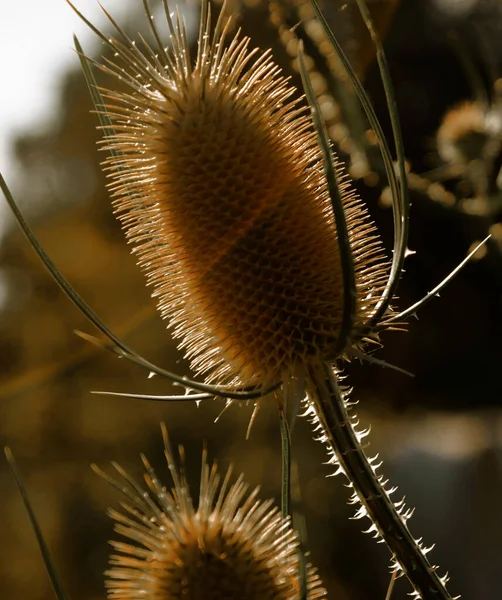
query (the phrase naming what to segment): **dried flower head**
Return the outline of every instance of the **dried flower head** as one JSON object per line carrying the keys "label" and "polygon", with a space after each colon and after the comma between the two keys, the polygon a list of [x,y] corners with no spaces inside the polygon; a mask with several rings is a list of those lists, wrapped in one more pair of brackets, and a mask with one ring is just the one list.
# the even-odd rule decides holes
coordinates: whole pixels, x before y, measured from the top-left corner
{"label": "dried flower head", "polygon": [[[197,372],[214,381],[245,384],[265,384],[285,379],[309,364],[334,359],[334,348],[340,333],[343,310],[343,281],[338,238],[320,152],[309,114],[294,96],[297,92],[282,75],[268,53],[249,49],[249,38],[229,37],[230,20],[220,13],[213,32],[207,3],[203,3],[196,60],[192,62],[186,31],[177,16],[174,23],[165,5],[171,35],[170,50],[164,50],[146,3],[148,16],[159,45],[155,52],[145,44],[142,52],[113,22],[119,37],[103,37],[123,64],[105,60],[101,68],[129,86],[130,92],[102,91],[115,132],[106,136],[105,146],[113,152],[104,164],[110,175],[115,208],[153,289],[160,309]],[[356,288],[355,333],[367,322],[375,308],[388,275],[379,240],[362,204],[340,171],[342,199],[348,227]]]}
{"label": "dried flower head", "polygon": [[[241,476],[231,485],[231,468],[227,472],[222,484],[215,464],[210,467],[204,450],[198,506],[194,506],[183,469],[177,468],[163,428],[167,460],[174,487],[169,491],[162,485],[146,458],[142,457],[146,469],[145,478],[150,492],[141,489],[120,467],[116,466],[125,483],[119,482],[103,475],[127,496],[128,500],[123,506],[123,512],[110,511],[118,533],[129,539],[131,543],[111,542],[117,554],[112,555],[106,584],[110,599],[147,600],[180,600],[187,598],[194,600],[292,600],[299,597],[299,570],[300,566],[298,540],[288,521],[282,519],[277,508],[271,508],[272,502],[257,501],[258,488],[250,493]],[[306,582],[309,600],[326,597],[317,573],[311,566],[307,566]],[[183,449],[179,454],[183,462]]]}

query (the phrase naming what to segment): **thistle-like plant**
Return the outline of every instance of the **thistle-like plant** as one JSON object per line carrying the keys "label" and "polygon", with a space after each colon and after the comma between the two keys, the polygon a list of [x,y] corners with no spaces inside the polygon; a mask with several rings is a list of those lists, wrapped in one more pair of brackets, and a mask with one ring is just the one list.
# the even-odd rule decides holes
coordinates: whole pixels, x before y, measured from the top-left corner
{"label": "thistle-like plant", "polygon": [[[142,457],[148,491],[139,486],[122,468],[115,464],[120,480],[98,471],[127,497],[121,511],[111,510],[110,515],[115,522],[115,532],[128,539],[127,543],[114,541],[106,583],[110,599],[139,600],[143,598],[163,600],[189,598],[196,600],[215,600],[233,598],[245,600],[293,600],[299,597],[299,591],[303,582],[308,600],[326,597],[326,593],[316,572],[310,565],[300,566],[301,557],[298,536],[271,501],[258,501],[258,487],[251,492],[241,476],[232,483],[232,468],[227,471],[222,482],[216,464],[208,466],[207,451],[203,451],[199,499],[194,503],[185,475],[183,447],[179,450],[182,463],[178,468],[167,435],[167,430],[163,427],[165,455],[174,485],[170,490],[163,485],[146,458]],[[305,568],[305,581],[300,583],[300,571]]]}
{"label": "thistle-like plant", "polygon": [[[311,6],[352,82],[380,145],[393,200],[395,239],[392,263],[386,261],[377,232],[331,148],[299,44],[298,62],[308,105],[295,98],[296,92],[267,52],[250,49],[250,39],[230,33],[230,20],[222,9],[213,29],[208,2],[202,3],[197,53],[193,60],[184,24],[177,14],[173,18],[164,0],[165,17],[170,33],[168,49],[162,40],[147,1],[143,1],[155,47],[142,40],[141,50],[108,14],[116,36],[105,35],[78,13],[113,52],[114,58],[96,62],[85,57],[77,44],[104,133],[104,146],[111,154],[104,162],[115,209],[165,318],[202,382],[185,379],[146,361],[109,330],[77,294],[44,253],[19,212],[3,179],[0,184],[26,234],[60,285],[110,342],[108,350],[188,388],[188,395],[163,398],[190,401],[221,396],[230,401],[275,398],[282,416],[286,476],[288,468],[288,435],[284,407],[304,402],[319,439],[326,445],[332,465],[349,480],[358,517],[369,516],[375,537],[383,539],[391,551],[394,572],[406,574],[417,597],[450,599],[445,580],[427,560],[427,549],[414,539],[406,524],[411,513],[402,502],[393,502],[374,461],[366,456],[360,441],[367,432],[360,432],[338,377],[344,360],[353,356],[383,364],[363,351],[367,344],[378,339],[381,332],[400,323],[431,299],[462,265],[418,304],[398,314],[390,307],[407,252],[408,206],[403,152],[396,110],[385,58],[364,0],[358,0],[359,9],[374,40],[392,120],[397,156],[397,175],[390,150],[367,96],[314,0]],[[126,87],[128,91],[96,88],[91,69],[92,63]],[[283,491],[284,513],[288,513],[288,485]]]}
{"label": "thistle-like plant", "polygon": [[[119,476],[110,476],[94,465],[93,469],[124,496],[120,510],[110,509],[109,513],[122,540],[110,542],[113,549],[105,583],[109,600],[184,600],[296,600],[302,594],[308,600],[326,598],[326,592],[315,568],[306,563],[297,532],[293,529],[289,518],[284,519],[271,500],[259,500],[259,488],[250,491],[242,475],[232,482],[232,467],[228,469],[222,480],[215,462],[210,466],[207,461],[207,449],[203,450],[199,496],[197,501],[193,498],[186,478],[183,447],[179,447],[179,466],[171,448],[166,427],[162,425],[165,455],[173,487],[163,484],[146,458],[142,455],[145,470],[144,479],[148,487],[144,488],[116,463],[112,463]],[[39,541],[41,551],[58,600],[66,600],[67,596],[56,572],[40,526],[11,451],[6,448],[6,457],[15,478]]]}

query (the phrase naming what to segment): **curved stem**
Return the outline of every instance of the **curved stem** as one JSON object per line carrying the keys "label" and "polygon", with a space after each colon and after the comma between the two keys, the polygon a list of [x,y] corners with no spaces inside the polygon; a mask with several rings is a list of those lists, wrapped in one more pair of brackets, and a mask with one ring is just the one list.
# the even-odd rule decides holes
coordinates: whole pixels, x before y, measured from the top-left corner
{"label": "curved stem", "polygon": [[425,556],[427,551],[411,534],[406,524],[411,512],[404,510],[403,501],[396,505],[390,498],[391,491],[387,491],[381,477],[376,472],[376,467],[366,455],[360,442],[361,438],[364,434],[357,433],[351,418],[348,413],[344,395],[337,382],[331,366],[326,363],[309,369],[309,395],[318,420],[324,434],[323,438],[332,456],[332,463],[338,465],[338,471],[345,474],[354,492],[354,503],[360,502],[361,506],[356,517],[368,516],[372,522],[372,527],[368,530],[384,540],[397,563],[407,577],[418,596],[424,600],[453,600],[445,586],[445,578],[440,578]]}
{"label": "curved stem", "polygon": [[338,356],[350,343],[350,337],[354,324],[357,300],[353,258],[343,201],[343,194],[341,190],[341,179],[337,169],[336,161],[331,151],[329,138],[317,98],[314,92],[310,78],[305,65],[303,48],[303,44],[300,40],[298,52],[298,63],[305,94],[310,107],[312,119],[323,160],[323,168],[331,201],[341,263],[343,286],[343,304],[342,319],[337,340],[333,352],[333,356]]}
{"label": "curved stem", "polygon": [[448,276],[439,283],[435,288],[425,295],[422,299],[415,303],[407,309],[382,321],[380,326],[383,328],[394,322],[403,320],[414,314],[435,297],[439,295],[439,293],[460,271],[473,257],[480,248],[487,243],[491,236],[490,234],[475,246],[473,250],[469,252],[465,259],[458,264],[456,268],[451,271]]}
{"label": "curved stem", "polygon": [[[389,279],[376,308],[365,328],[370,330],[386,311],[394,294],[401,273],[407,245],[409,204],[407,194],[406,179],[399,181],[396,174],[392,156],[380,123],[368,96],[365,90],[343,50],[328,24],[316,0],[309,0],[317,18],[348,76],[378,141],[391,191],[393,200],[392,206],[395,232],[392,264]],[[404,157],[396,108],[386,62],[382,62],[382,55],[385,60],[381,46],[377,44],[376,48],[383,82],[396,143],[396,151],[398,158],[399,173],[402,173],[404,168]],[[361,15],[368,28],[372,26],[370,15],[364,11],[364,6],[357,0]]]}
{"label": "curved stem", "polygon": [[404,147],[393,85],[390,76],[390,71],[384,49],[377,32],[365,0],[356,0],[362,18],[374,44],[382,82],[386,99],[391,123],[397,160],[397,169],[399,176],[399,191],[395,202],[400,205],[401,218],[400,227],[395,230],[400,232],[399,240],[395,249],[392,263],[391,276],[387,287],[368,325],[372,327],[378,323],[387,310],[396,290],[403,267],[406,254],[408,231],[409,210],[410,206],[408,192],[408,181],[405,162]]}

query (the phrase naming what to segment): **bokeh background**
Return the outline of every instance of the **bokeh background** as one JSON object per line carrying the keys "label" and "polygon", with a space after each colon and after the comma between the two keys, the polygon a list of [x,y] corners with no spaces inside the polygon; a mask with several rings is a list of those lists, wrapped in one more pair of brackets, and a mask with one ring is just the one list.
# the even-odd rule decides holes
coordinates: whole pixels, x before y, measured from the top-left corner
{"label": "bokeh background", "polygon": [[[473,243],[492,232],[488,245],[403,332],[386,332],[378,357],[414,373],[414,379],[373,365],[352,363],[345,369],[364,425],[372,424],[371,447],[384,461],[383,471],[418,510],[409,525],[413,533],[436,545],[431,558],[452,576],[451,592],[479,600],[497,597],[502,563],[502,412],[502,318],[501,189],[497,177],[501,164],[502,104],[496,90],[502,71],[502,8],[497,0],[374,0],[370,4],[386,44],[413,182],[410,246],[417,253],[408,259],[397,302],[400,309],[417,301],[462,260]],[[103,582],[113,525],[104,510],[120,501],[115,491],[90,471],[90,462],[105,467],[114,459],[140,477],[139,452],[146,453],[165,479],[159,421],[166,422],[174,442],[186,447],[189,476],[196,492],[203,438],[224,470],[232,462],[252,486],[261,485],[263,498],[280,496],[280,436],[275,406],[262,406],[248,441],[244,438],[253,406],[232,406],[220,416],[224,402],[170,405],[91,395],[90,389],[160,394],[174,391],[170,384],[83,342],[72,330],[94,332],[50,278],[2,206],[0,261],[0,442],[14,451],[58,569],[72,600],[105,598]],[[4,73],[0,109],[2,169],[45,249],[79,292],[112,329],[149,359],[184,374],[189,372],[158,315],[111,210],[95,144],[99,137],[88,93],[71,46],[75,17],[43,19],[34,3],[24,2],[22,15],[1,4],[2,28],[12,18],[10,33],[0,39],[0,63]],[[317,565],[332,599],[384,598],[389,580],[386,550],[361,533],[362,522],[349,520],[348,494],[341,478],[329,479],[323,447],[313,441],[308,423],[300,418],[293,439],[312,560]],[[53,597],[28,519],[5,461],[0,461],[0,597],[39,600]],[[447,177],[436,134],[447,112],[462,102],[484,98],[494,125],[487,136],[494,149],[476,176],[457,164],[456,177]],[[352,57],[387,131],[388,117],[371,46],[352,2],[325,1],[326,14]],[[368,148],[367,170],[358,168],[343,128],[332,126],[342,153],[358,176],[356,183],[378,225],[388,249],[392,247],[392,222],[376,155]],[[270,22],[266,1],[255,0],[252,5],[231,4],[246,32],[260,48],[272,47],[277,60],[298,80],[289,55]],[[106,4],[132,34],[146,27],[140,0]],[[106,28],[92,0],[81,0],[78,7]],[[106,51],[88,35],[81,34],[88,54],[99,55]],[[306,17],[291,4],[285,13],[291,27]],[[61,40],[44,58],[45,72],[35,58],[56,39]],[[198,7],[193,3],[184,7],[189,23],[196,23]],[[406,598],[407,585],[399,580],[394,599]],[[301,22],[297,33],[316,51]],[[342,110],[341,126],[354,125]],[[319,54],[318,72],[328,72]],[[476,130],[475,143],[486,144]]]}

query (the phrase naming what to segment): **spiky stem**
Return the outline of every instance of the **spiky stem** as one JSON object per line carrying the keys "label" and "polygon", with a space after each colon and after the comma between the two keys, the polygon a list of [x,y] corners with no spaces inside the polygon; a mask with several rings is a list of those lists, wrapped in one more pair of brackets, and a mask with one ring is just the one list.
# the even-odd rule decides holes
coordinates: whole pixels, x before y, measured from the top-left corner
{"label": "spiky stem", "polygon": [[406,524],[407,519],[411,516],[411,511],[405,509],[403,501],[396,504],[390,499],[391,490],[386,490],[382,477],[375,472],[377,468],[366,455],[361,444],[362,435],[355,430],[354,417],[348,413],[346,401],[330,365],[325,364],[309,369],[310,386],[309,395],[315,415],[314,419],[321,432],[321,440],[325,442],[332,457],[332,463],[338,466],[338,472],[345,474],[354,492],[351,502],[362,504],[355,517],[368,516],[372,522],[369,532],[374,532],[376,537],[381,537],[387,545],[396,563],[396,567],[402,570],[414,588],[416,597],[425,600],[453,600],[445,587],[446,577],[441,578],[426,557],[427,550],[411,534]]}

